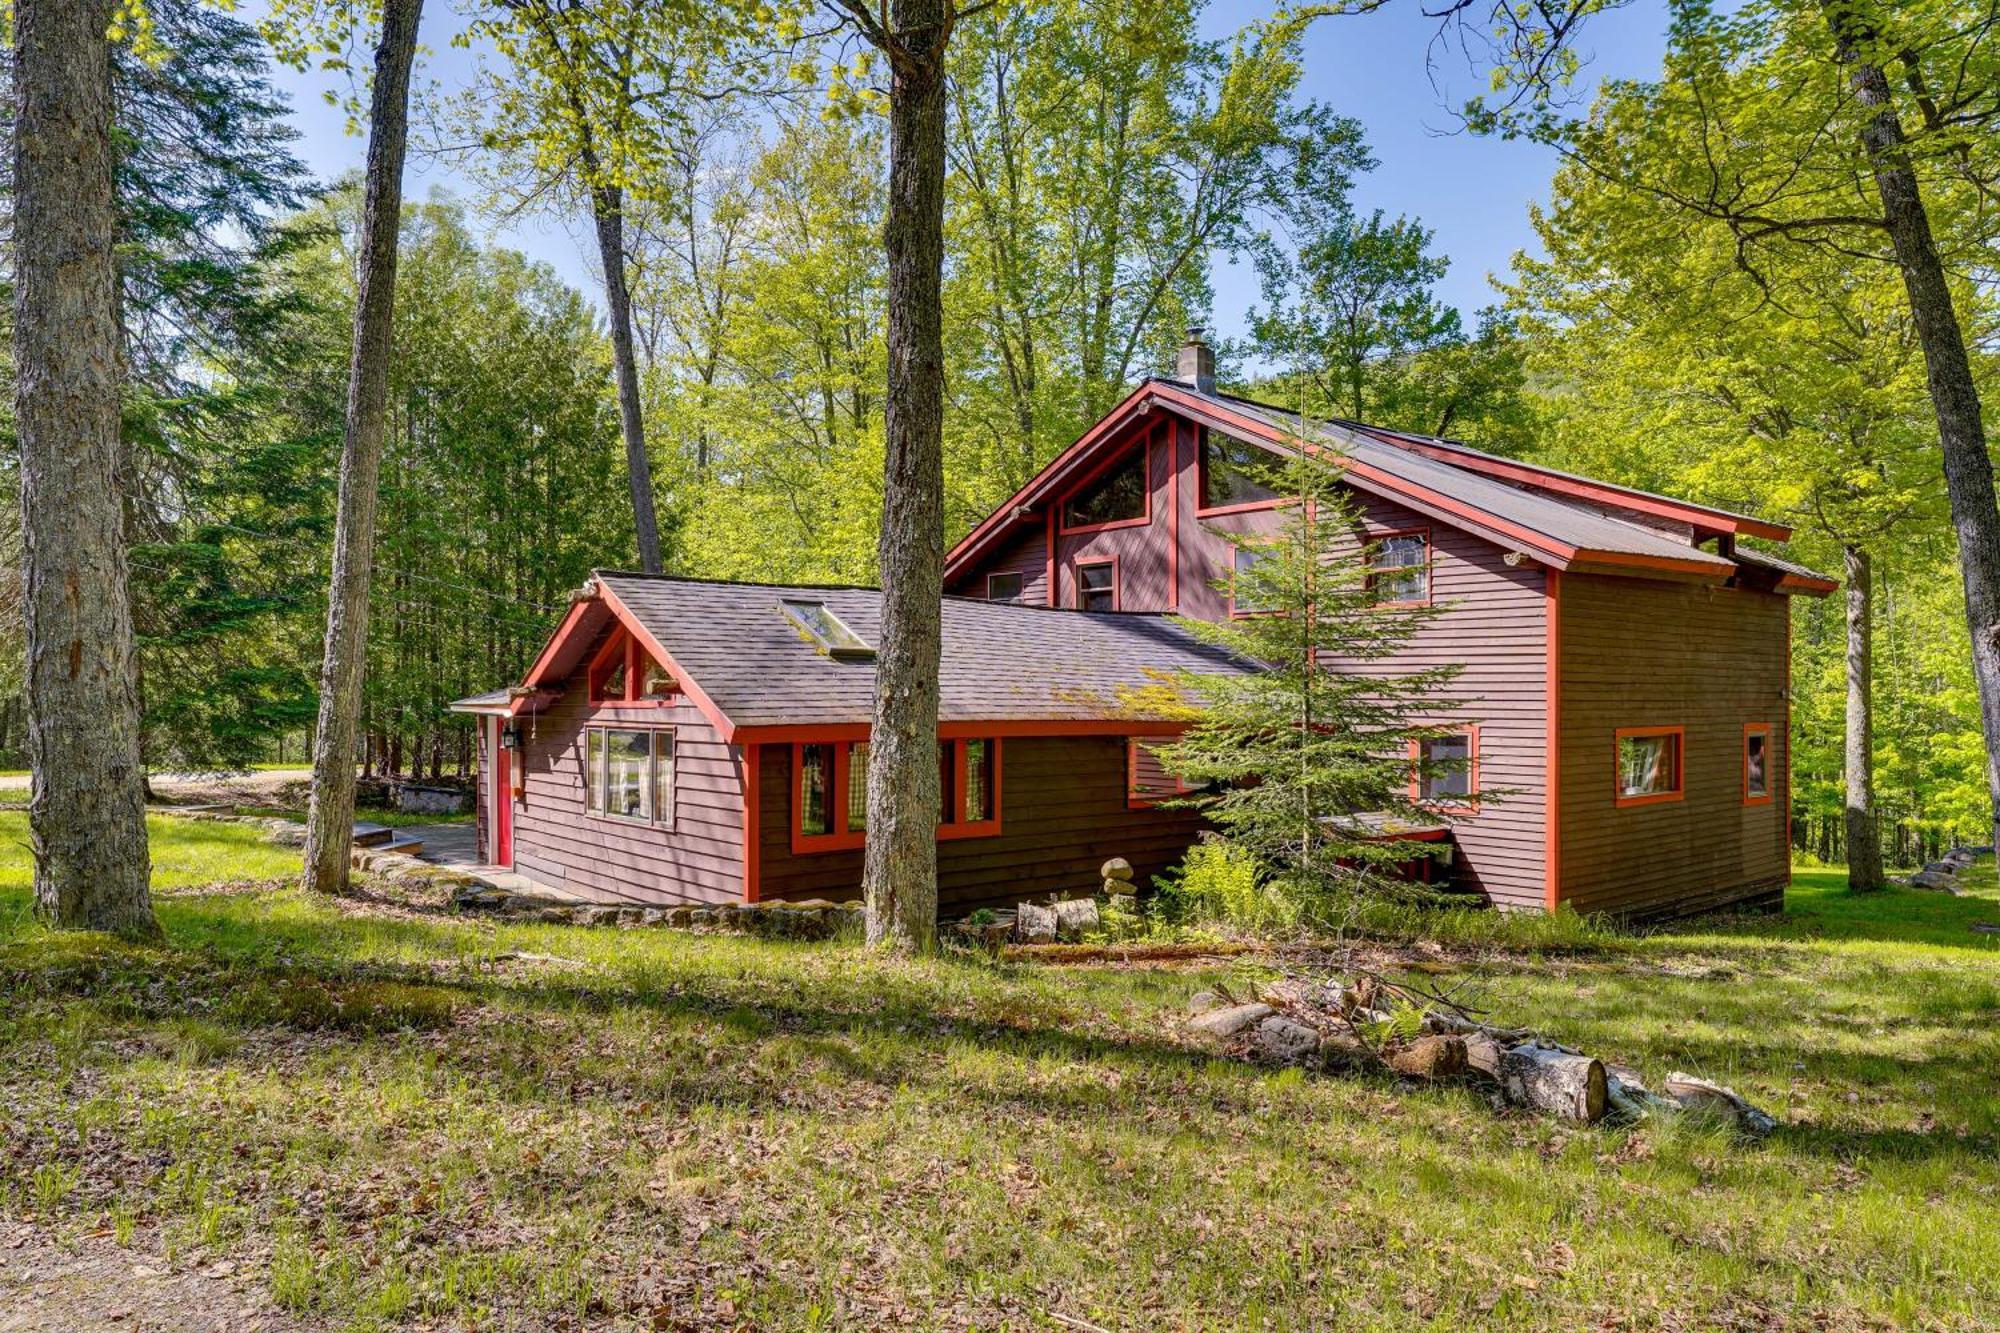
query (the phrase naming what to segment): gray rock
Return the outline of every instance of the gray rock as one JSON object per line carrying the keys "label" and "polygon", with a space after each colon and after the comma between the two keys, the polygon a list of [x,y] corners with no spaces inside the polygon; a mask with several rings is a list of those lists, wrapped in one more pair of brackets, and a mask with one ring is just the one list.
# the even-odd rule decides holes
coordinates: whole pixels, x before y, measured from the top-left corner
{"label": "gray rock", "polygon": [[1259,1003],[1250,1003],[1213,1010],[1196,1017],[1189,1022],[1189,1028],[1206,1035],[1218,1038],[1232,1037],[1271,1016],[1274,1012],[1270,1006]]}
{"label": "gray rock", "polygon": [[1121,857],[1113,857],[1102,864],[1100,874],[1102,879],[1130,882],[1134,875],[1133,868],[1127,860]]}
{"label": "gray rock", "polygon": [[1265,1058],[1284,1063],[1306,1063],[1317,1057],[1322,1038],[1316,1029],[1279,1015],[1263,1018],[1256,1031],[1256,1048]]}
{"label": "gray rock", "polygon": [[1030,903],[1021,903],[1018,909],[1016,921],[1016,933],[1024,943],[1053,943],[1057,939],[1058,925],[1056,908]]}
{"label": "gray rock", "polygon": [[1927,868],[1912,874],[1906,882],[1909,887],[1920,890],[1945,892],[1957,895],[1962,892],[1955,876],[1947,872]]}
{"label": "gray rock", "polygon": [[1100,912],[1095,899],[1076,899],[1059,902],[1054,906],[1057,938],[1066,941],[1081,940],[1085,934],[1098,928],[1102,922]]}
{"label": "gray rock", "polygon": [[1191,997],[1188,1004],[1189,1014],[1197,1016],[1227,1007],[1231,1002],[1213,990],[1204,989]]}

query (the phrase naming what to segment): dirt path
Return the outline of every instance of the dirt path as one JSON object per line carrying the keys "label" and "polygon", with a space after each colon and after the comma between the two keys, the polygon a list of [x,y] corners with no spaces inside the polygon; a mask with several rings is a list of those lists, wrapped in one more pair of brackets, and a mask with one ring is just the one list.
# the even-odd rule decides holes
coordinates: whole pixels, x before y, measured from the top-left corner
{"label": "dirt path", "polygon": [[142,1237],[130,1248],[121,1248],[106,1237],[88,1238],[69,1244],[53,1240],[31,1224],[0,1225],[0,1333],[43,1333],[50,1330],[135,1333],[305,1333],[317,1327],[276,1309],[259,1273],[241,1272],[233,1262],[168,1264]]}

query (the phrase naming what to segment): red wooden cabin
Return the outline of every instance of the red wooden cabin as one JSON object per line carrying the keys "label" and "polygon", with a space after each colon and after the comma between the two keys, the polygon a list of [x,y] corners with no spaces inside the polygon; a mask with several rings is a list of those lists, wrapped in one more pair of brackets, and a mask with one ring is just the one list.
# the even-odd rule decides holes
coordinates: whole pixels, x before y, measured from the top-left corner
{"label": "red wooden cabin", "polygon": [[[1248,477],[1247,460],[1304,449],[1334,454],[1359,507],[1383,598],[1441,607],[1408,650],[1409,662],[1455,661],[1458,734],[1437,744],[1468,762],[1426,794],[1450,832],[1452,880],[1499,906],[1674,915],[1728,905],[1777,904],[1789,876],[1789,596],[1828,594],[1833,582],[1738,540],[1785,541],[1784,526],[1489,455],[1452,442],[1347,423],[1307,423],[1266,405],[1216,392],[1208,349],[1191,341],[1176,379],[1148,380],[951,549],[946,575],[940,900],[947,913],[1093,884],[1098,862],[1122,854],[1145,876],[1173,863],[1198,829],[1192,817],[1156,805],[1168,782],[1142,744],[1173,725],[1134,709],[1128,693],[1157,668],[1245,669],[1194,642],[1171,618],[1238,615],[1227,585],[1235,549],[1223,534],[1275,526],[1281,499]],[[580,596],[521,686],[458,705],[481,716],[481,848],[530,877],[611,900],[656,903],[852,896],[858,891],[865,754],[879,598],[871,590],[792,588],[602,574]]]}

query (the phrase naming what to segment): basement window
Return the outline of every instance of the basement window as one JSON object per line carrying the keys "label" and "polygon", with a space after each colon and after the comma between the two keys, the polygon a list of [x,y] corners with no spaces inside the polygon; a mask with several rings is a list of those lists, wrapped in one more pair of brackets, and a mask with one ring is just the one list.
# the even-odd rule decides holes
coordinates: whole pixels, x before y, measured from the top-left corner
{"label": "basement window", "polygon": [[877,654],[875,648],[862,639],[822,602],[787,599],[783,599],[780,604],[785,614],[801,632],[822,652],[836,660],[873,660]]}

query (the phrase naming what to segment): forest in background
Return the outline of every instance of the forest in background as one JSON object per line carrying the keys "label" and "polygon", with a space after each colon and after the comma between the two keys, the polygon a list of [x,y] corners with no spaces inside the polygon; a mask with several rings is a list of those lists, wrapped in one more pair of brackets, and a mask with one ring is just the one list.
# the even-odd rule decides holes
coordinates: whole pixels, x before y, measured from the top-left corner
{"label": "forest in background", "polygon": [[[954,36],[945,287],[947,538],[1009,494],[1213,314],[1212,263],[1253,263],[1263,288],[1244,342],[1222,348],[1225,387],[1758,513],[1798,526],[1793,558],[1845,577],[1858,554],[1873,597],[1876,768],[1883,818],[1904,839],[1980,830],[1989,814],[1965,623],[1923,366],[1894,272],[1828,249],[1745,263],[1735,236],[1572,164],[1537,222],[1545,244],[1470,322],[1433,294],[1446,262],[1420,221],[1366,207],[1371,158],[1358,122],[1300,97],[1299,30],[1265,23],[1223,43],[1198,39],[1199,3],[1067,3],[983,13]],[[126,493],[148,759],[154,767],[213,768],[303,754],[313,715],[354,290],[355,185],[306,179],[253,29],[185,0],[155,1],[158,57],[119,54],[121,257],[128,365]],[[866,582],[873,578],[882,468],[884,127],[869,99],[780,84],[693,105],[632,153],[622,242],[664,568],[711,577]],[[482,237],[495,214],[534,208],[579,218],[588,192],[549,178],[550,149],[470,118],[476,105],[499,121],[539,93],[500,49],[478,88],[434,106],[435,151],[464,154],[486,192],[407,206],[366,684],[370,764],[432,775],[465,764],[470,734],[447,701],[516,678],[590,567],[634,565],[638,552],[602,298]],[[1795,816],[1803,845],[1839,854],[1847,640],[1839,597],[1794,603]],[[1605,146],[1672,180],[1703,140],[1655,87],[1608,87],[1591,119]],[[21,750],[19,606],[8,602],[0,659],[0,751]],[[1978,261],[1960,264],[1977,375],[1993,383],[1992,289]],[[1776,124],[1786,107],[1741,105]]]}

